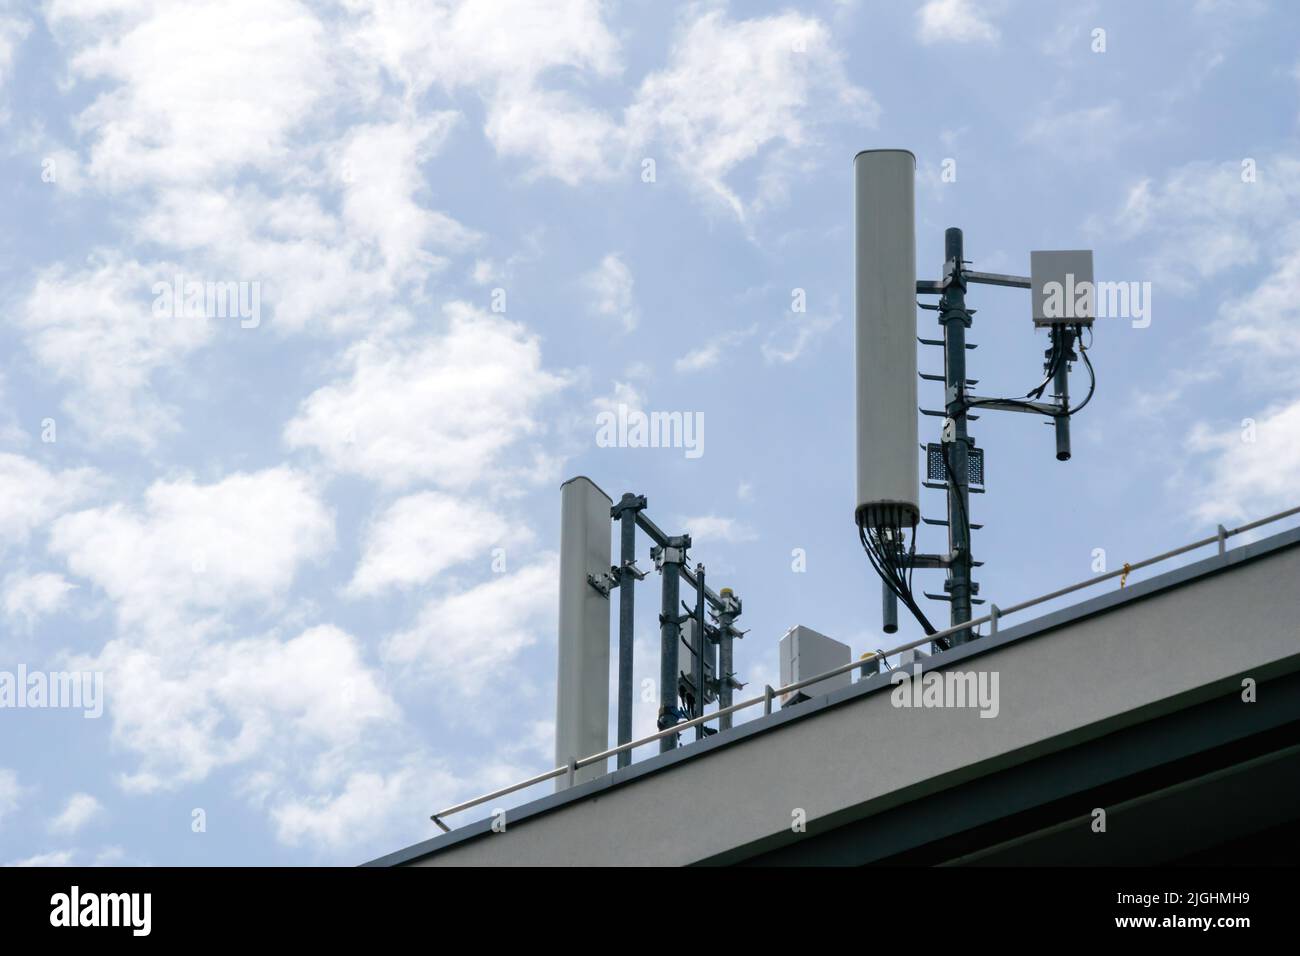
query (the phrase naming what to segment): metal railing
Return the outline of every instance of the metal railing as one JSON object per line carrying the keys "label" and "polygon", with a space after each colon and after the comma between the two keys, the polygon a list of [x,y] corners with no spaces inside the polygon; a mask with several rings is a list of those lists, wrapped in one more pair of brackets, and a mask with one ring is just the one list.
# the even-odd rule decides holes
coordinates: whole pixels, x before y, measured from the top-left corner
{"label": "metal railing", "polygon": [[773,700],[803,688],[959,632],[988,623],[991,634],[996,633],[1000,618],[1042,604],[1071,593],[1119,577],[1126,579],[1133,572],[1217,542],[1220,555],[1226,553],[1226,539],[1300,513],[1299,506],[1231,529],[1219,525],[1216,534],[1137,562],[1127,563],[1117,570],[1098,574],[1079,582],[1001,609],[991,603],[989,614],[921,637],[886,651],[877,650],[825,672],[778,688],[765,686],[763,694],[674,725],[661,731],[570,762],[525,780],[460,803],[432,814],[430,819],[446,832],[452,830],[441,819],[532,786],[567,775],[572,786],[577,770],[714,720],[762,704],[765,715],[771,713]]}

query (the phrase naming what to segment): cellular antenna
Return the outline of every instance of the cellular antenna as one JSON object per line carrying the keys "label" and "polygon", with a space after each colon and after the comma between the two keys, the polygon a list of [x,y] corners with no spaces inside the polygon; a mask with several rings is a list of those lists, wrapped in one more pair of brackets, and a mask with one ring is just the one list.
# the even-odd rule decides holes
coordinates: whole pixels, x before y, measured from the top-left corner
{"label": "cellular antenna", "polygon": [[[857,495],[855,519],[863,546],[882,583],[884,632],[897,631],[897,602],[907,607],[929,635],[936,632],[912,592],[912,573],[917,569],[945,569],[944,594],[925,593],[924,597],[949,603],[952,626],[971,621],[973,604],[982,604],[971,570],[981,564],[972,558],[971,534],[982,526],[971,522],[970,494],[984,492],[984,455],[967,428],[980,417],[972,409],[1024,412],[1048,417],[1055,424],[1056,460],[1070,460],[1070,418],[1092,399],[1096,377],[1083,342],[1086,330],[1090,344],[1095,301],[1091,250],[1032,252],[1030,277],[977,272],[967,268],[962,230],[946,229],[943,275],[939,281],[917,281],[915,264],[914,155],[906,150],[870,150],[854,156],[856,391],[857,409]],[[1042,382],[1021,397],[981,398],[968,390],[979,383],[966,375],[966,352],[977,347],[965,339],[976,310],[967,308],[966,293],[971,283],[1033,290],[1033,325],[1050,331]],[[926,481],[918,482],[917,378],[944,384],[943,408],[919,408],[921,414],[941,418],[940,441],[922,446],[927,462]],[[917,554],[915,544],[917,521],[948,528],[947,554]],[[921,518],[917,486],[947,491],[945,518]],[[1070,406],[1069,371],[1081,358],[1091,376],[1088,394],[1078,405]],[[916,342],[943,350],[944,374],[917,372]],[[916,306],[938,313],[942,340],[916,336]],[[934,643],[938,650],[973,639],[969,629]],[[917,303],[916,294],[939,295],[938,304]],[[1050,387],[1050,401],[1041,400]]]}

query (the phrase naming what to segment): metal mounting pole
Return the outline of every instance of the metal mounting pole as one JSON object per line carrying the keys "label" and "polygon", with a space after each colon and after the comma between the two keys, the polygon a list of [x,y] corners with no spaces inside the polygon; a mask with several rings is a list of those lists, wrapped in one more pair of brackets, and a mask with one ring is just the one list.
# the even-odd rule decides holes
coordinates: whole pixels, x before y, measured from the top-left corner
{"label": "metal mounting pole", "polygon": [[[611,516],[620,522],[621,545],[618,577],[619,615],[617,726],[618,744],[622,745],[632,741],[633,721],[634,669],[634,589],[637,573],[635,569],[636,531],[636,514],[647,506],[646,497],[625,493],[618,504],[611,508]],[[623,768],[631,763],[631,751],[621,751],[617,757],[617,768]]]}
{"label": "metal mounting pole", "polygon": [[[1063,409],[1069,409],[1068,366],[1075,356],[1072,350],[1074,335],[1070,329],[1059,325],[1054,325],[1051,330],[1054,347],[1060,348],[1061,356],[1054,374],[1055,397]],[[1070,419],[1068,415],[1059,414],[1054,416],[1057,460],[1066,461],[1071,458],[1070,435]]]}
{"label": "metal mounting pole", "polygon": [[898,630],[898,603],[896,594],[886,581],[882,578],[882,631],[887,634],[895,634]]}
{"label": "metal mounting pole", "polygon": [[[662,584],[662,598],[660,619],[661,635],[660,704],[657,726],[663,730],[679,722],[677,702],[678,652],[680,641],[679,599],[681,571],[686,559],[686,550],[690,544],[689,536],[668,537],[660,551]],[[664,752],[676,748],[676,735],[668,735],[660,740],[660,751]]]}
{"label": "metal mounting pole", "polygon": [[[967,413],[965,403],[966,373],[966,332],[972,321],[965,303],[966,281],[963,256],[963,234],[959,228],[948,228],[945,233],[945,278],[947,282],[940,301],[939,321],[944,331],[946,411],[954,426],[950,441],[946,441],[948,478],[947,507],[950,561],[946,585],[951,597],[951,624],[957,625],[970,620],[972,591],[971,576],[968,451],[971,443],[967,433]],[[953,633],[950,639],[952,645],[962,644],[972,639],[969,629]]]}
{"label": "metal mounting pole", "polygon": [[[719,685],[719,709],[725,711],[733,705],[733,645],[734,635],[733,622],[740,612],[740,607],[730,588],[722,588],[720,592],[721,604],[717,611],[719,642],[719,660],[717,673]],[[719,718],[719,730],[731,729],[732,724],[731,713],[724,713]]]}
{"label": "metal mounting pole", "polygon": [[[705,655],[708,644],[705,628],[705,565],[696,564],[696,573],[698,586],[693,646],[694,656],[692,672],[695,689],[695,707],[690,716],[697,717],[703,715],[705,704]],[[705,729],[703,723],[695,727],[695,737],[698,741],[703,738]]]}

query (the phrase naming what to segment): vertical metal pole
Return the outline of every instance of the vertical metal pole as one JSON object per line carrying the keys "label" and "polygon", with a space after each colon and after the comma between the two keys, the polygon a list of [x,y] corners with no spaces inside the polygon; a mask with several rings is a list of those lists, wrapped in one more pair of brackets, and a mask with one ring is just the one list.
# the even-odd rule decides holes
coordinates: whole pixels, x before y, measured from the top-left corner
{"label": "vertical metal pole", "polygon": [[[620,520],[621,542],[619,579],[619,632],[617,722],[618,745],[631,742],[633,726],[634,659],[634,591],[636,576],[634,569],[636,542],[636,513],[646,506],[646,498],[625,492],[618,505],[611,508],[611,516]],[[617,757],[617,768],[623,768],[631,763],[631,751],[621,751]]]}
{"label": "vertical metal pole", "polygon": [[[660,704],[657,728],[663,730],[679,722],[677,704],[678,652],[680,641],[680,620],[679,613],[680,573],[689,539],[681,536],[669,538],[662,552],[662,598],[660,619],[661,637]],[[660,739],[660,751],[665,752],[677,747],[676,735],[669,735]]]}
{"label": "vertical metal pole", "polygon": [[[732,626],[735,616],[732,606],[732,591],[728,588],[724,588],[719,592],[725,607],[718,614],[719,642],[719,662],[717,671],[719,683],[719,708],[724,709],[731,706],[733,702],[732,674],[733,670],[733,641]],[[732,714],[725,714],[719,718],[719,730],[726,730],[732,728]]]}
{"label": "vertical metal pole", "polygon": [[[1073,356],[1072,348],[1074,336],[1072,331],[1060,325],[1052,325],[1051,332],[1054,346],[1059,347],[1061,351],[1061,357],[1054,375],[1055,395],[1062,408],[1069,409],[1068,366]],[[1070,437],[1070,418],[1066,415],[1054,415],[1057,461],[1067,461],[1071,458]]]}
{"label": "vertical metal pole", "polygon": [[[972,322],[965,303],[966,281],[964,271],[962,230],[950,227],[945,233],[945,275],[947,283],[941,299],[939,321],[944,329],[946,410],[955,427],[952,441],[948,443],[948,531],[951,562],[948,568],[948,582],[951,600],[951,625],[958,625],[971,619],[971,575],[967,414],[965,406],[966,354],[966,331]],[[948,640],[954,645],[964,643],[972,639],[969,629],[952,634]]]}
{"label": "vertical metal pole", "polygon": [[[706,606],[705,589],[705,566],[697,563],[696,574],[698,584],[693,647],[695,653],[692,672],[696,693],[695,707],[691,717],[698,717],[703,714],[705,702],[705,668],[704,664],[706,650],[708,645],[705,629],[705,610]],[[700,740],[704,735],[704,727],[702,723],[695,726],[695,739]]]}
{"label": "vertical metal pole", "polygon": [[882,629],[885,634],[895,634],[898,630],[898,610],[897,595],[889,585],[882,578]]}

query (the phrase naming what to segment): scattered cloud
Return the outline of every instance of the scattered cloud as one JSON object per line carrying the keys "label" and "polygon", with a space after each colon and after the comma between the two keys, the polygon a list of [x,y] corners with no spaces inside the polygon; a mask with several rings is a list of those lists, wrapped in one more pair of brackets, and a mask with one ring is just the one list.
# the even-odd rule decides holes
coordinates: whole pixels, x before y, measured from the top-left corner
{"label": "scattered cloud", "polygon": [[487,568],[490,559],[489,548],[507,539],[518,540],[524,536],[503,517],[480,503],[436,492],[424,492],[399,498],[372,522],[366,531],[362,558],[348,587],[349,594],[356,596],[373,596],[395,587],[408,587],[425,583],[449,568],[476,558]]}
{"label": "scattered cloud", "polygon": [[729,543],[742,543],[756,540],[758,535],[752,528],[732,518],[712,515],[680,519],[679,525],[685,528],[695,542],[719,541]]}
{"label": "scattered cloud", "polygon": [[498,686],[517,653],[536,642],[539,632],[553,627],[556,605],[557,555],[547,554],[515,572],[500,574],[481,584],[425,603],[414,626],[394,635],[384,643],[383,656],[386,662],[400,668],[414,679],[437,684],[442,691],[456,697],[474,697],[490,682]]}
{"label": "scattered cloud", "polygon": [[1001,32],[992,22],[987,5],[981,0],[928,0],[917,13],[917,36],[923,44],[950,43],[997,43]]}
{"label": "scattered cloud", "polygon": [[323,556],[334,544],[333,516],[309,478],[284,466],[253,473],[235,473],[213,484],[200,484],[189,478],[156,481],[147,489],[140,509],[120,503],[63,515],[51,527],[50,551],[64,558],[73,575],[90,580],[115,603],[121,627],[173,641],[200,628],[200,619],[252,604],[264,604],[283,596],[303,563]]}
{"label": "scattered cloud", "polygon": [[24,544],[32,532],[60,514],[84,502],[96,494],[102,483],[99,473],[89,468],[52,470],[29,458],[14,453],[0,453],[0,551],[6,546]]}
{"label": "scattered cloud", "polygon": [[686,373],[703,371],[716,367],[723,357],[738,345],[752,336],[758,329],[754,327],[716,335],[705,344],[689,351],[674,361],[674,369],[680,373]]}
{"label": "scattered cloud", "polygon": [[1115,102],[1072,110],[1055,110],[1037,118],[1028,126],[1023,135],[1024,142],[1042,149],[1061,159],[1094,160],[1113,155],[1129,136],[1134,128],[1124,119],[1121,107]]}
{"label": "scattered cloud", "polygon": [[68,593],[77,587],[59,574],[47,572],[32,574],[13,572],[4,578],[2,602],[6,616],[13,620],[21,619],[29,628],[38,619],[56,611],[63,604]]}
{"label": "scattered cloud", "polygon": [[788,364],[800,358],[813,344],[838,323],[840,316],[836,310],[824,315],[814,315],[807,313],[793,313],[786,318],[781,325],[769,333],[761,347],[762,354],[767,364]]}
{"label": "scattered cloud", "polygon": [[1270,408],[1258,417],[1215,430],[1202,421],[1190,433],[1190,446],[1193,451],[1205,455],[1206,471],[1194,478],[1197,518],[1204,523],[1237,521],[1257,518],[1295,505],[1294,475],[1300,474],[1300,398]]}
{"label": "scattered cloud", "polygon": [[778,196],[792,163],[792,153],[814,144],[815,122],[832,118],[873,127],[880,109],[868,91],[849,83],[827,27],[818,20],[790,12],[763,18],[736,21],[713,9],[690,21],[675,41],[667,67],[645,78],[627,115],[634,149],[656,140],[666,146],[681,173],[689,177],[702,192],[721,202],[742,222],[763,205],[762,196],[747,202],[729,179],[741,164],[763,155],[767,165],[764,192]]}
{"label": "scattered cloud", "polygon": [[73,835],[95,819],[103,815],[104,807],[94,796],[84,793],[76,793],[70,797],[63,809],[50,823],[51,832],[67,836]]}
{"label": "scattered cloud", "polygon": [[598,266],[583,277],[582,283],[590,299],[589,309],[596,316],[619,323],[625,332],[631,332],[638,325],[639,315],[633,296],[634,280],[630,269],[616,253],[609,253],[603,258]]}
{"label": "scattered cloud", "polygon": [[65,850],[39,854],[5,864],[8,867],[66,867],[72,865],[74,858],[73,852]]}
{"label": "scattered cloud", "polygon": [[102,444],[126,441],[148,449],[177,428],[175,410],[158,399],[152,387],[154,375],[179,364],[186,356],[209,343],[215,332],[214,320],[154,314],[154,284],[171,282],[180,269],[167,263],[145,264],[110,253],[87,269],[71,270],[58,264],[43,271],[18,311],[17,321],[31,352],[55,379],[71,387],[64,405],[90,440]]}
{"label": "scattered cloud", "polygon": [[[265,785],[272,795],[285,793],[286,780],[314,766],[312,762],[356,748],[379,729],[400,720],[399,708],[383,689],[378,673],[366,664],[359,640],[335,626],[318,625],[284,641],[274,635],[194,646],[183,642],[148,647],[127,638],[110,642],[98,656],[81,663],[105,672],[115,691],[110,712],[115,743],[139,758],[136,770],[122,775],[119,782],[129,793],[169,790],[204,779],[217,768],[259,760],[275,771],[272,784],[254,774],[248,786]],[[329,762],[306,779],[318,783]]]}
{"label": "scattered cloud", "polygon": [[17,774],[14,770],[0,767],[0,823],[7,816],[15,811],[21,802],[23,791],[19,784]]}
{"label": "scattered cloud", "polygon": [[527,474],[508,474],[502,467],[503,453],[544,430],[540,405],[561,390],[566,379],[543,369],[539,341],[519,324],[459,302],[446,306],[447,330],[406,341],[365,339],[348,352],[348,377],[312,392],[284,431],[289,447],[316,449],[334,471],[360,475],[385,486],[400,488],[424,481],[444,489],[462,490],[484,480],[526,479]]}

